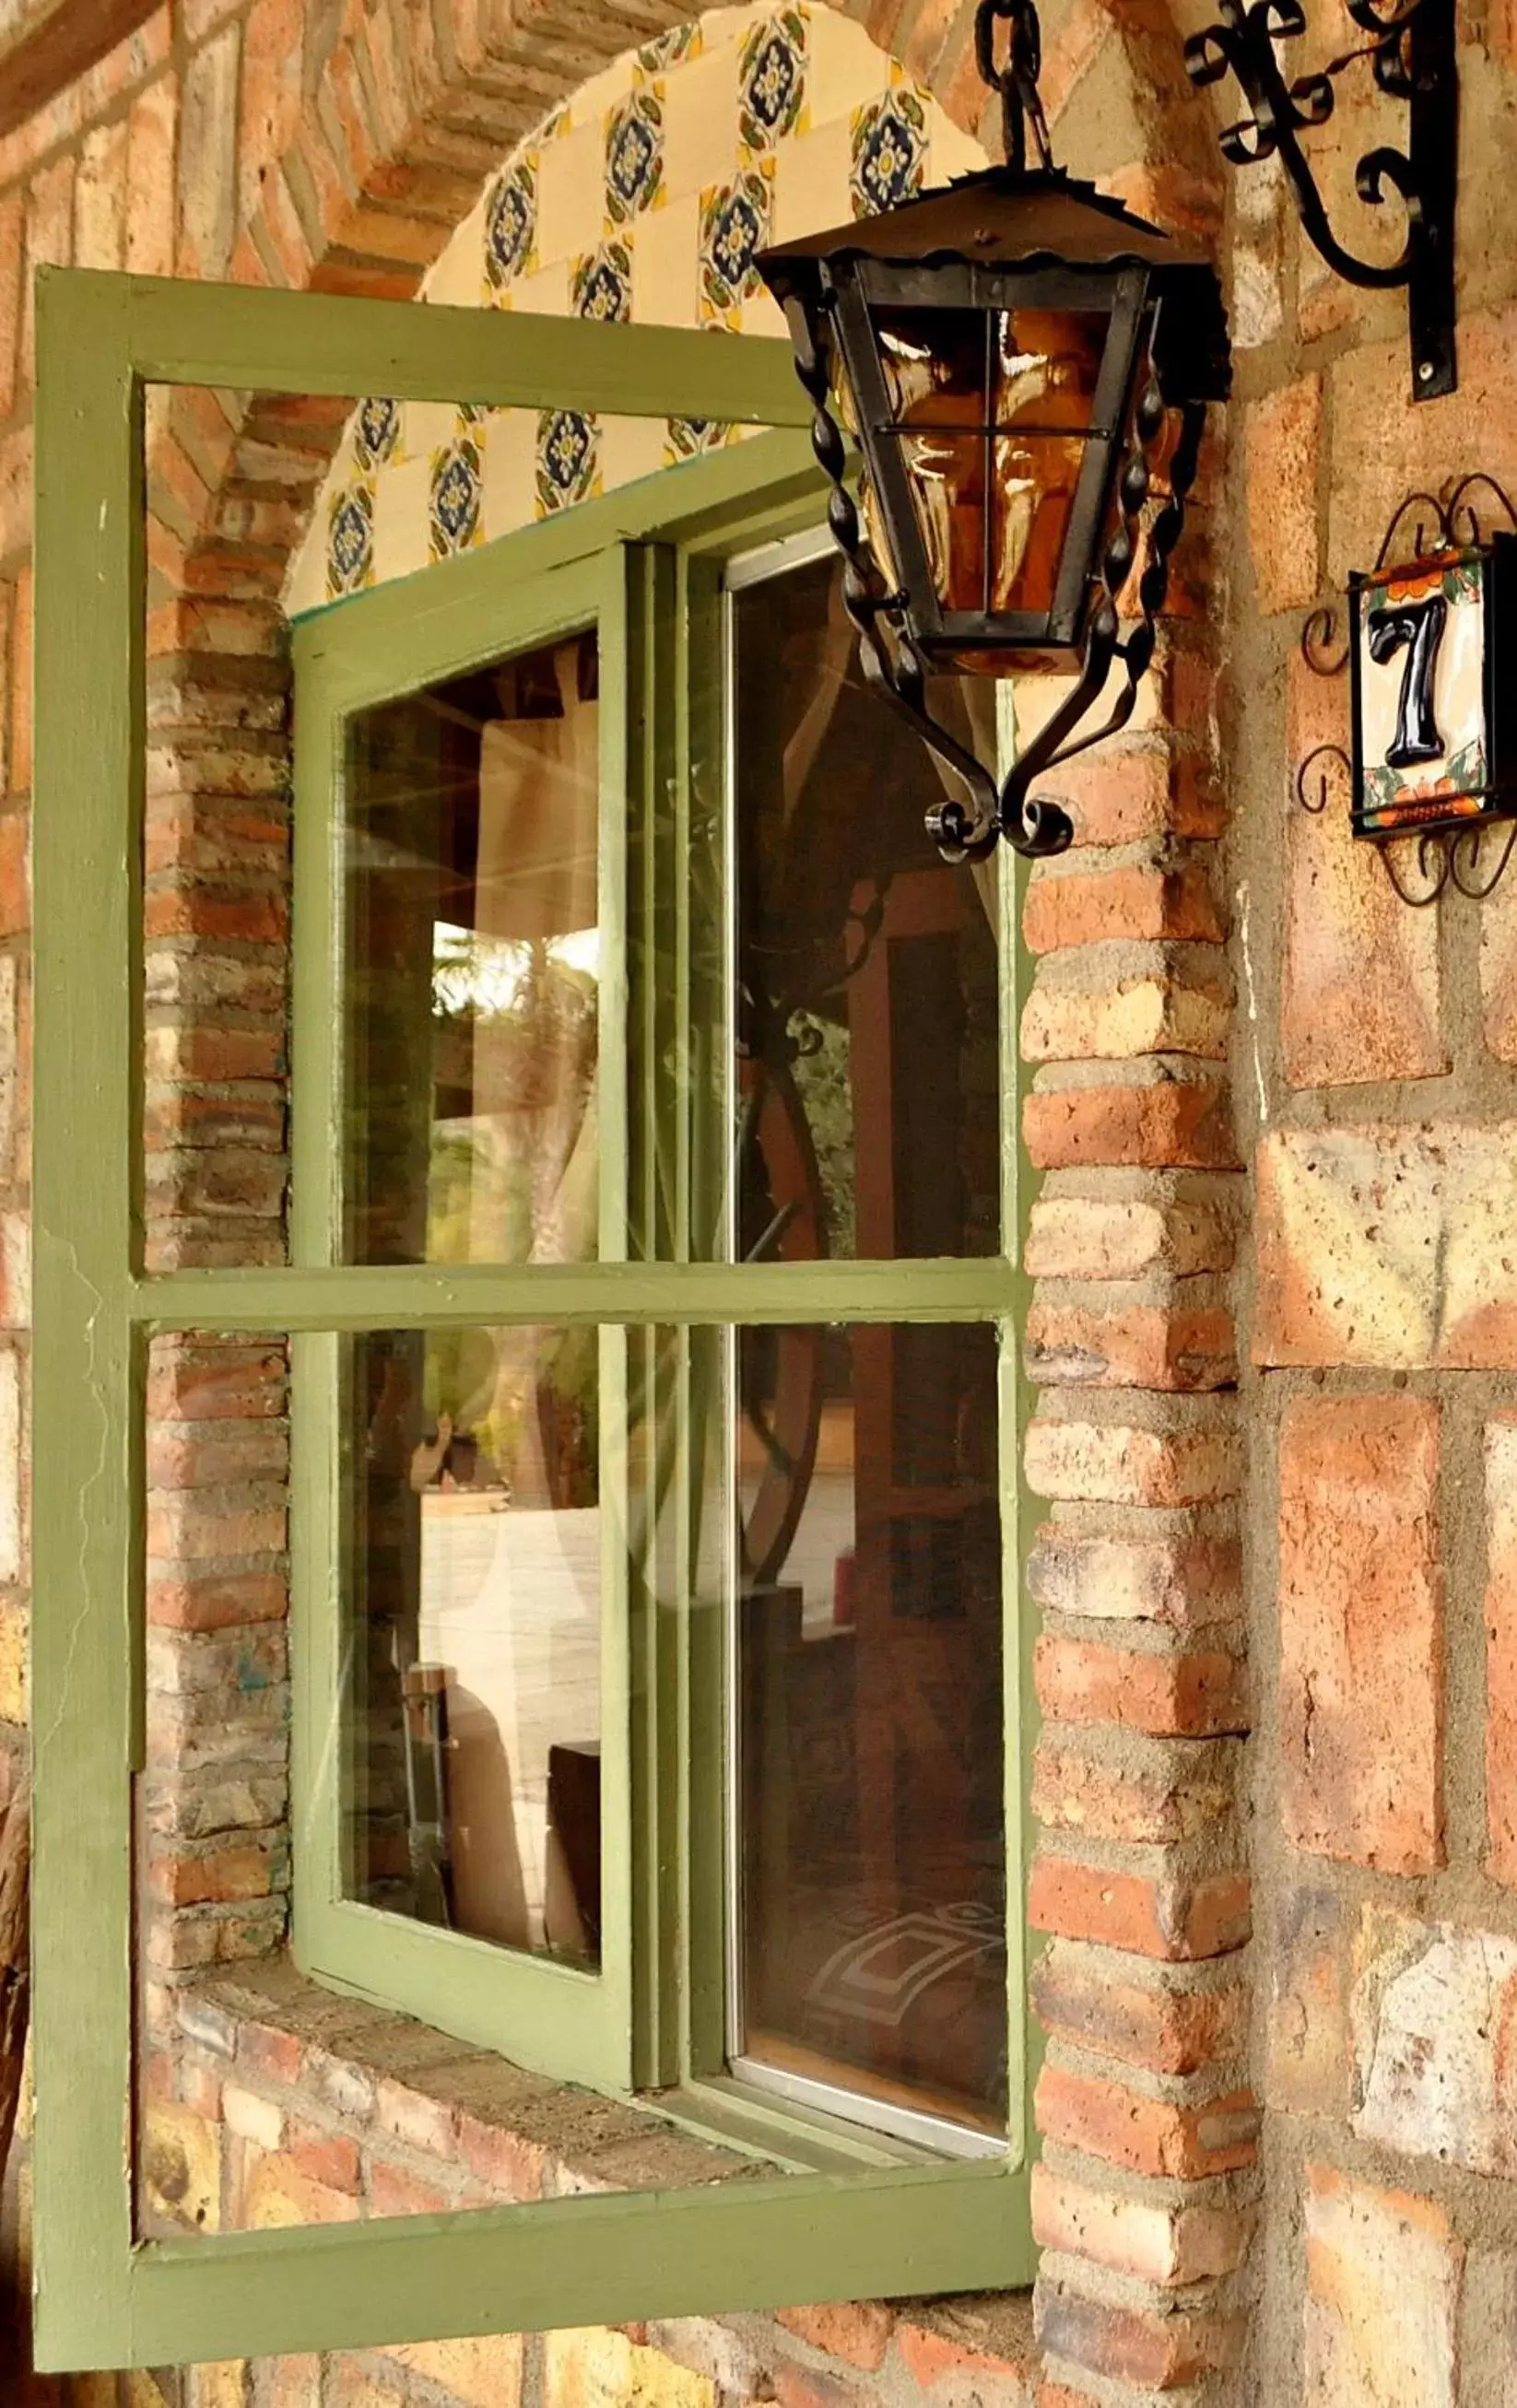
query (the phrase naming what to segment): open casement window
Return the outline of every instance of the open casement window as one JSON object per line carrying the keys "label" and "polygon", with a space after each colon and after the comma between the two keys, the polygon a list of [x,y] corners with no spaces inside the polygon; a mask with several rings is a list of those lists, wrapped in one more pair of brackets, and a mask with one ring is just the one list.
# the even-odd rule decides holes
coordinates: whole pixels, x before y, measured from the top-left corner
{"label": "open casement window", "polygon": [[[785,348],[742,338],[50,274],[39,292],[36,1176],[36,2335],[45,2367],[169,2363],[883,2295],[1010,2286],[1029,2279],[1018,1453],[1013,874],[942,865],[921,829],[937,774],[861,685]],[[772,428],[296,624],[292,1164],[288,1261],[183,1271],[143,1268],[143,391],[174,384],[697,417]],[[519,2097],[533,2134],[569,2133],[543,2197],[409,2214],[365,2177],[343,2220],[280,2231],[246,2114],[201,2231],[166,2229],[145,2204],[143,2061],[153,2042],[139,1863],[154,1792],[145,1784],[144,1438],[157,1348],[243,1338],[290,1366],[293,1901],[290,1980],[331,2000],[330,2057],[346,2012],[429,2027],[461,2099]]]}

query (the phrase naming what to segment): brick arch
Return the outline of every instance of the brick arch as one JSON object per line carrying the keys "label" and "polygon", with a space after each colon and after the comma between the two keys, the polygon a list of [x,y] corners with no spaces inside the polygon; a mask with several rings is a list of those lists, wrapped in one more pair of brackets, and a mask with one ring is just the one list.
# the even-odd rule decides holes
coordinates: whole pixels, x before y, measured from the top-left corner
{"label": "brick arch", "polygon": [[[1249,1893],[1231,1803],[1243,1726],[1239,1650],[1224,1637],[1242,1612],[1227,1499],[1236,1486],[1226,1180],[1236,1165],[1224,1084],[1225,975],[1211,863],[1223,824],[1211,748],[1213,638],[1181,595],[1164,679],[1163,725],[1082,761],[1064,783],[1081,816],[1082,850],[1033,885],[1027,940],[1057,970],[1031,996],[1023,1044],[1042,1073],[1026,1119],[1034,1162],[1076,1179],[1051,1188],[1033,1223],[1029,1369],[1045,1388],[1028,1453],[1034,1490],[1077,1510],[1040,1531],[1030,1579],[1047,1621],[1037,1674],[1046,1727],[1035,1801],[1044,1823],[1032,1914],[1052,1939],[1037,1996],[1052,2045],[1038,2100],[1046,2153],[1035,2192],[1045,2408],[1164,2391],[1233,2366],[1242,2343],[1233,2290],[1246,2239],[1254,2114],[1242,2064]],[[158,1265],[279,1258],[282,1249],[285,975],[288,907],[289,683],[279,597],[351,404],[263,397],[239,415],[222,396],[183,393],[155,410],[150,453],[150,1252]],[[242,220],[209,271],[300,291],[410,297],[495,166],[548,109],[624,50],[688,18],[688,0],[306,0],[308,81],[296,123],[253,50],[244,67],[244,122],[263,152],[241,161]],[[1054,124],[1096,73],[1116,74],[1143,150],[1105,179],[1161,220],[1221,235],[1224,188],[1209,111],[1189,93],[1171,0],[1074,0],[1048,31],[1045,92]],[[850,0],[842,7],[972,130],[983,103],[972,59],[973,0]],[[279,1942],[275,1899],[239,1927],[246,1954]],[[200,1375],[194,1364],[158,1382],[155,1409],[171,1418]],[[158,1963],[193,1964],[165,1901]],[[279,1366],[240,1348],[229,1379],[279,1381]],[[1115,939],[1134,961],[1107,997]],[[247,1577],[278,1582],[275,1551]],[[266,0],[287,24],[299,0]]]}

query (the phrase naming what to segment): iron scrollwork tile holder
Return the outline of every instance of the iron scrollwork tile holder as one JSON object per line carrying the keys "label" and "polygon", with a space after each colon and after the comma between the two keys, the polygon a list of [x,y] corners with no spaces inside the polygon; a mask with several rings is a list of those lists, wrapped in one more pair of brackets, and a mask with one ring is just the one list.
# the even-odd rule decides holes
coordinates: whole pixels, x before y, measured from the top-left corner
{"label": "iron scrollwork tile holder", "polygon": [[[1334,768],[1355,799],[1354,835],[1375,844],[1387,876],[1399,899],[1415,910],[1432,907],[1451,886],[1468,900],[1482,901],[1495,891],[1517,849],[1517,780],[1500,775],[1463,796],[1481,804],[1480,813],[1456,824],[1379,832],[1360,824],[1359,796],[1363,768],[1343,746],[1330,742],[1315,747],[1301,763],[1295,779],[1295,799],[1302,810],[1318,816],[1328,808]],[[1396,543],[1409,519],[1412,525],[1411,549],[1403,565],[1428,570],[1499,546],[1517,546],[1517,507],[1495,478],[1481,470],[1460,479],[1444,500],[1424,491],[1412,492],[1397,508],[1385,530],[1373,570],[1354,587],[1369,585],[1395,565]],[[1311,612],[1299,640],[1302,658],[1312,674],[1324,679],[1339,678],[1353,666],[1354,629],[1341,639],[1336,611],[1329,606]],[[1517,711],[1517,686],[1508,675],[1517,629],[1507,625],[1510,610],[1500,612],[1495,631],[1501,640],[1500,654],[1485,664],[1487,714],[1500,710],[1510,692]],[[1403,630],[1391,628],[1388,640],[1407,649]],[[1487,718],[1487,744],[1495,745],[1495,730]],[[1492,860],[1484,840],[1498,837]],[[1505,527],[1492,524],[1491,511],[1498,512]]]}
{"label": "iron scrollwork tile holder", "polygon": [[[1333,273],[1361,289],[1408,289],[1414,402],[1446,395],[1456,388],[1454,253],[1458,157],[1458,89],[1454,0],[1402,0],[1385,8],[1369,0],[1347,0],[1348,12],[1367,40],[1321,67],[1288,80],[1276,46],[1307,33],[1304,0],[1219,0],[1220,21],[1185,42],[1185,64],[1193,84],[1201,89],[1234,75],[1250,111],[1222,133],[1220,145],[1228,163],[1239,168],[1278,157],[1294,191],[1305,233]],[[1384,146],[1368,150],[1357,163],[1356,188],[1361,201],[1377,208],[1394,192],[1408,211],[1400,255],[1386,263],[1365,259],[1338,240],[1300,137],[1335,115],[1338,80],[1348,68],[1367,58],[1379,91],[1410,109],[1407,151]]]}

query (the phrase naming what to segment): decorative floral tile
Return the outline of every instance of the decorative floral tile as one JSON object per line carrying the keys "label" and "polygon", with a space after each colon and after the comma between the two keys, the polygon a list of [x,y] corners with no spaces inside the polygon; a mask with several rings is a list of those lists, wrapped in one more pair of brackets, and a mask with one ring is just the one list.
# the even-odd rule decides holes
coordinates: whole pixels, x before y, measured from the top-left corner
{"label": "decorative floral tile", "polygon": [[752,263],[768,239],[772,208],[774,167],[771,159],[741,171],[733,184],[707,189],[701,195],[700,245],[700,300],[704,316],[735,324],[745,300],[762,291],[762,282]]}
{"label": "decorative floral tile", "polygon": [[704,46],[703,27],[697,22],[686,22],[653,37],[639,48],[636,54],[635,69],[648,76],[660,75],[700,55]]}
{"label": "decorative floral tile", "polygon": [[632,315],[632,256],[625,243],[613,240],[574,262],[570,281],[571,307],[576,316],[603,322],[627,322]]}
{"label": "decorative floral tile", "polygon": [[354,456],[360,468],[372,471],[385,466],[397,456],[401,432],[401,408],[397,400],[372,396],[360,402],[352,422]]}
{"label": "decorative floral tile", "polygon": [[608,222],[617,225],[626,224],[642,210],[658,205],[664,199],[664,94],[662,85],[638,85],[608,117],[606,124],[606,205]]}
{"label": "decorative floral tile", "polygon": [[531,273],[536,265],[537,179],[536,152],[528,152],[514,160],[487,195],[484,227],[485,271],[488,288],[502,291],[521,275]]}
{"label": "decorative floral tile", "polygon": [[429,499],[429,538],[432,558],[439,560],[467,549],[479,539],[481,494],[481,453],[477,439],[463,436],[432,454]]}
{"label": "decorative floral tile", "polygon": [[598,428],[594,418],[577,411],[564,409],[538,414],[536,482],[538,516],[545,516],[592,496],[599,488]]}
{"label": "decorative floral tile", "polygon": [[723,447],[729,439],[729,429],[723,422],[683,418],[670,418],[666,423],[666,434],[664,450],[664,466],[673,466]]}
{"label": "decorative floral tile", "polygon": [[334,491],[329,502],[326,555],[326,591],[331,599],[351,594],[372,583],[374,567],[374,490],[370,480],[364,477]]}
{"label": "decorative floral tile", "polygon": [[738,136],[747,150],[757,154],[768,150],[784,135],[805,131],[808,70],[808,22],[800,8],[789,7],[753,25],[743,39],[738,64]]}
{"label": "decorative floral tile", "polygon": [[916,195],[923,186],[927,153],[927,115],[922,97],[908,88],[893,89],[880,99],[852,112],[851,120],[852,144],[851,196],[854,217],[882,212]]}

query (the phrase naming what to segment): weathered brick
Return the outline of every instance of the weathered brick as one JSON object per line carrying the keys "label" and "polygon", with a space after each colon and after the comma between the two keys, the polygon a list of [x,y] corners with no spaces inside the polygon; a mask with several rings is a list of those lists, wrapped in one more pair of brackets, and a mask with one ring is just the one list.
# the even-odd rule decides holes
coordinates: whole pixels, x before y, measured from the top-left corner
{"label": "weathered brick", "polygon": [[1038,1641],[1035,1661],[1036,1693],[1044,1714],[1063,1722],[1113,1724],[1134,1731],[1197,1737],[1246,1730],[1250,1720],[1244,1687],[1244,1667],[1235,1656],[1217,1651],[1155,1655],[1047,1633]]}
{"label": "weathered brick", "polygon": [[218,2127],[184,2107],[159,2101],[149,2106],[143,2123],[142,2180],[151,2209],[173,2224],[208,2231],[219,2229],[221,2186],[221,2138]]}
{"label": "weathered brick", "polygon": [[1112,1296],[1099,1284],[1063,1283],[1041,1287],[1026,1317],[1023,1353],[1029,1378],[1042,1384],[1070,1383],[1189,1392],[1229,1386],[1236,1381],[1237,1362],[1232,1317],[1228,1308],[1207,1296],[1192,1300],[1189,1283],[1171,1283],[1163,1301]]}
{"label": "weathered brick", "polygon": [[1023,1008],[1021,1024],[1021,1056],[1029,1063],[1133,1060],[1151,1054],[1180,1054],[1216,1060],[1226,1055],[1233,994],[1218,949],[1209,949],[1213,957],[1136,968],[1084,953],[1055,957],[1056,974],[1040,974]]}
{"label": "weathered brick", "polygon": [[348,2193],[335,2190],[305,2174],[287,2154],[259,2155],[246,2170],[239,2222],[242,2228],[251,2230],[354,2221],[362,2214],[359,2200]]}
{"label": "weathered brick", "polygon": [[0,423],[8,419],[15,405],[19,365],[24,265],[24,194],[18,186],[0,197]]}
{"label": "weathered brick", "polygon": [[1307,2167],[1305,2211],[1307,2288],[1305,2310],[1304,2398],[1335,2408],[1454,2408],[1457,2389],[1457,2327],[1464,2254],[1440,2206],[1405,2192],[1380,2190],[1324,2164]]}
{"label": "weathered brick", "polygon": [[523,2344],[519,2335],[494,2335],[435,2343],[393,2346],[384,2354],[399,2366],[435,2385],[464,2408],[513,2408],[522,2396]]}
{"label": "weathered brick", "polygon": [[1023,1135],[1035,1168],[1052,1169],[1096,1165],[1147,1168],[1225,1168],[1237,1166],[1227,1087],[1218,1079],[1161,1079],[1147,1083],[1071,1087],[1033,1092],[1023,1103]]}
{"label": "weathered brick", "polygon": [[1152,2313],[1093,2298],[1044,2273],[1037,2291],[1037,2329],[1041,2344],[1052,2356],[1108,2379],[1163,2392],[1180,2389],[1237,2362],[1246,2321],[1241,2314]]}
{"label": "weathered brick", "polygon": [[1076,847],[1117,847],[1165,835],[1212,839],[1223,834],[1226,816],[1201,765],[1184,753],[1177,753],[1167,742],[1103,746],[1064,764],[1039,783],[1038,792],[1059,799],[1070,812],[1074,824]]}
{"label": "weathered brick", "polygon": [[1488,1839],[1487,1871],[1509,1886],[1517,1886],[1517,1416],[1504,1415],[1488,1422],[1483,1435],[1486,1528],[1486,1673],[1485,1796]]}
{"label": "weathered brick", "polygon": [[1064,1192],[1055,1174],[1033,1206],[1023,1259],[1024,1268],[1034,1278],[1118,1282],[1137,1279],[1152,1271],[1184,1277],[1229,1269],[1236,1248],[1233,1214],[1218,1200],[1162,1193],[1135,1197]]}
{"label": "weathered brick", "polygon": [[1035,1929],[1166,1961],[1194,1961],[1224,1954],[1246,1942],[1251,1929],[1250,1885],[1246,1875],[1225,1874],[1188,1878],[1134,1873],[1058,1857],[1044,1852],[1035,1861],[1029,1886],[1027,1917]]}
{"label": "weathered brick", "polygon": [[1317,598],[1322,580],[1317,479],[1323,408],[1322,380],[1305,378],[1247,407],[1244,419],[1245,486],[1251,552],[1260,609],[1267,614],[1307,607]]}
{"label": "weathered brick", "polygon": [[1299,1848],[1395,1872],[1426,1872],[1442,1861],[1443,1586],[1438,1534],[1438,1412],[1433,1401],[1405,1394],[1353,1395],[1296,1400],[1288,1409],[1280,1433],[1281,1814],[1287,1835]]}
{"label": "weathered brick", "polygon": [[1034,1600],[1045,1609],[1085,1618],[1153,1621],[1181,1629],[1238,1619],[1241,1610],[1241,1552],[1237,1539],[1181,1535],[1149,1538],[1092,1536],[1053,1519],[1039,1526],[1027,1564],[1027,1584]]}
{"label": "weathered brick", "polygon": [[362,2188],[362,2163],[358,2143],[348,2134],[292,2116],[284,2144],[292,2161],[302,2173],[331,2189],[357,2196]]}
{"label": "weathered brick", "polygon": [[1151,1506],[1182,1506],[1236,1495],[1240,1482],[1240,1452],[1236,1430],[1209,1424],[1167,1428],[1040,1417],[1029,1426],[1024,1456],[1026,1478],[1035,1494],[1044,1498]]}
{"label": "weathered brick", "polygon": [[190,1579],[159,1578],[149,1581],[147,1591],[148,1622],[164,1627],[194,1630],[211,1630],[285,1618],[288,1612],[288,1586],[280,1575],[250,1573]]}
{"label": "weathered brick", "polygon": [[127,156],[127,124],[125,119],[93,128],[82,144],[75,189],[74,256],[79,266],[118,270],[124,265]]}
{"label": "weathered brick", "polygon": [[894,2324],[894,2311],[880,2301],[780,2309],[775,2321],[821,2351],[867,2371],[878,2369],[884,2361]]}
{"label": "weathered brick", "polygon": [[224,275],[230,260],[236,228],[237,91],[241,27],[232,23],[195,52],[185,72],[179,131],[179,275],[216,279]]}
{"label": "weathered brick", "polygon": [[645,2397],[661,2408],[716,2408],[717,2390],[708,2378],[677,2366],[661,2355],[609,2329],[573,2329],[548,2334],[544,2340],[544,2398],[547,2408],[610,2408],[631,2397]]}
{"label": "weathered brick", "polygon": [[174,171],[175,134],[179,100],[178,79],[169,75],[151,85],[136,98],[128,117],[125,212],[125,266],[135,274],[171,276],[175,267],[176,194]]}
{"label": "weathered brick", "polygon": [[[1285,1076],[1296,1088],[1438,1076],[1450,1066],[1441,1025],[1441,969],[1437,914],[1409,910],[1396,896],[1375,847],[1353,838],[1348,817],[1345,781],[1340,773],[1319,763],[1311,776],[1322,782],[1322,810],[1291,810],[1286,818],[1286,920],[1281,1009],[1281,1041]],[[1300,764],[1324,744],[1350,745],[1347,681],[1315,677],[1296,652],[1288,667],[1288,736],[1291,760]]]}
{"label": "weathered brick", "polygon": [[1072,1744],[1067,1734],[1046,1725],[1035,1758],[1033,1808],[1042,1826],[1127,1843],[1173,1844],[1211,1828],[1225,1817],[1233,1803],[1233,1786],[1212,1751],[1198,1751],[1190,1742],[1179,1746],[1130,1744],[1114,1762],[1110,1760],[1101,1733],[1090,1748]]}
{"label": "weathered brick", "polygon": [[1365,1907],[1355,1942],[1352,2000],[1353,2099],[1351,2120],[1354,2131],[1408,2156],[1430,2157],[1509,2180],[1517,2174],[1517,2075],[1511,2063],[1510,2036],[1517,2024],[1517,1940],[1486,1930],[1424,1923],[1375,1907]]}
{"label": "weathered brick", "polygon": [[1029,950],[1038,953],[1109,940],[1220,942],[1224,935],[1208,867],[1202,860],[1090,868],[1078,852],[1056,865],[1038,865],[1029,882],[1023,916],[1023,936]]}
{"label": "weathered brick", "polygon": [[1267,2104],[1307,2114],[1342,2115],[1346,2111],[1352,2059],[1348,2025],[1349,1971],[1344,1903],[1336,1889],[1295,1884],[1271,1901],[1274,1926],[1266,2028]]}
{"label": "weathered brick", "polygon": [[1251,2221],[1241,2210],[1185,2205],[1143,2195],[1106,2189],[1044,2163],[1032,2169],[1033,2235],[1041,2247],[1077,2256],[1167,2289],[1217,2279],[1235,2271],[1243,2259]]}
{"label": "weathered brick", "polygon": [[1257,2107],[1248,2090],[1231,2091],[1201,2105],[1153,2096],[1104,2077],[1075,2071],[1046,2062],[1039,2075],[1036,2099],[1037,2124],[1045,2140],[1101,2157],[1134,2173],[1193,2180],[1242,2169],[1254,2161],[1259,2122]]}

